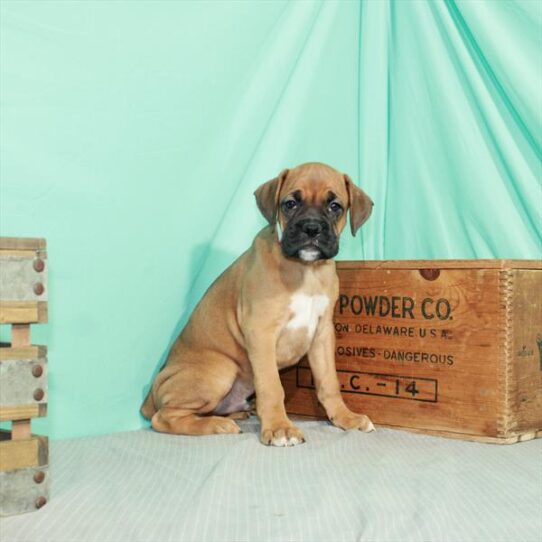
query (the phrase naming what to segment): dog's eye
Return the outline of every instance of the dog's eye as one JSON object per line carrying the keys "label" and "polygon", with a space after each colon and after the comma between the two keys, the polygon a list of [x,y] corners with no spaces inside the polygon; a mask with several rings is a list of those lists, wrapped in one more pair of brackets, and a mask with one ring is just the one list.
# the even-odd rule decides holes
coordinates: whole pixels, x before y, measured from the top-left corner
{"label": "dog's eye", "polygon": [[337,214],[341,213],[343,209],[341,205],[338,202],[334,201],[329,204],[329,210],[334,213]]}
{"label": "dog's eye", "polygon": [[298,206],[296,205],[298,205],[296,201],[292,199],[284,201],[283,204],[283,208],[287,210],[292,210]]}

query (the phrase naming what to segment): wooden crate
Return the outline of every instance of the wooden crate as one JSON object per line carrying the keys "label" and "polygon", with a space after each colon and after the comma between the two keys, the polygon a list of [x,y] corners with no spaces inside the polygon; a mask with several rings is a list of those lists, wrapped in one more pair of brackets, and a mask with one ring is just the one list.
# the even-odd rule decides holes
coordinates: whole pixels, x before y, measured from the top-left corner
{"label": "wooden crate", "polygon": [[4,516],[34,510],[46,504],[49,492],[48,459],[48,441],[46,437],[31,435],[31,418],[47,415],[47,349],[43,346],[31,346],[31,323],[44,323],[47,319],[47,272],[45,239],[26,239],[0,238],[0,323],[11,325],[11,342],[0,346],[0,421],[11,422],[11,431],[0,431],[0,515]]}
{"label": "wooden crate", "polygon": [[[335,308],[336,364],[345,402],[351,409],[368,414],[376,424],[426,433],[487,442],[512,443],[541,436],[542,422],[542,261],[482,260],[447,260],[441,261],[393,261],[337,262],[340,284],[340,296]],[[282,374],[289,414],[308,416],[325,416],[317,401],[307,360],[302,360],[299,365]]]}

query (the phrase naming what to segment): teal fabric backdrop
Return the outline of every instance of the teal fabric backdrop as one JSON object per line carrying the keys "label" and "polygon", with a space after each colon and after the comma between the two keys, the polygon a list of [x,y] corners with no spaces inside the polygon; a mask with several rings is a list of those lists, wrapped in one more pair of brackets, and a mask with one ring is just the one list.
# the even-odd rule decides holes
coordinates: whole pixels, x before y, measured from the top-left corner
{"label": "teal fabric backdrop", "polygon": [[50,345],[50,405],[48,418],[34,425],[56,438],[102,433],[141,427],[138,408],[152,376],[192,308],[211,281],[246,247],[264,222],[253,201],[252,191],[285,167],[309,160],[325,161],[350,174],[375,200],[375,213],[358,238],[343,237],[340,258],[540,258],[542,197],[542,3],[535,1],[366,1],[66,2],[1,2],[1,135],[0,231],[3,236],[42,236],[48,239],[50,266],[50,324],[33,329],[35,340]]}

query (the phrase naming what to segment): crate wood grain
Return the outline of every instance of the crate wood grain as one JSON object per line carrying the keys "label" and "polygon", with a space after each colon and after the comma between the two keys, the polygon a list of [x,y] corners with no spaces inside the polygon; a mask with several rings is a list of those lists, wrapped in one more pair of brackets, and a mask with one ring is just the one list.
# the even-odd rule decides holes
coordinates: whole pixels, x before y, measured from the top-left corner
{"label": "crate wood grain", "polygon": [[45,346],[29,346],[16,348],[0,347],[0,421],[13,420],[21,420],[46,415],[47,409],[47,351]]}
{"label": "crate wood grain", "polygon": [[21,302],[7,301],[0,301],[0,324],[19,323],[46,323],[48,320],[48,308],[46,302],[32,301]]}
{"label": "crate wood grain", "polygon": [[0,431],[0,471],[8,471],[16,469],[31,467],[42,466],[48,464],[48,441],[47,437],[31,435],[31,438],[20,440],[13,440],[9,431]]}
{"label": "crate wood grain", "polygon": [[8,237],[0,237],[0,250],[13,250],[36,251],[42,251],[46,250],[46,240],[43,238],[30,238]]}
{"label": "crate wood grain", "polygon": [[44,239],[22,239],[1,237],[0,242],[0,323],[39,323],[47,321],[47,301],[48,297],[47,278],[47,261],[46,244]]}
{"label": "crate wood grain", "polygon": [[[337,262],[340,284],[340,295],[335,310],[336,364],[345,402],[354,410],[368,414],[376,424],[421,432],[488,442],[511,443],[540,436],[542,427],[542,262],[505,260],[452,260],[448,261],[409,261]],[[282,373],[287,409],[290,414],[322,417],[325,413],[316,400],[311,372],[306,359],[299,365]]]}

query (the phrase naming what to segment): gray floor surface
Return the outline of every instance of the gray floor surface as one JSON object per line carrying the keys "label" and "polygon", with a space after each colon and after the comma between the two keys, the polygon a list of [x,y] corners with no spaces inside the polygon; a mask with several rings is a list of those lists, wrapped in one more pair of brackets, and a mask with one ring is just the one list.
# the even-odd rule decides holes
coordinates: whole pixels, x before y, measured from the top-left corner
{"label": "gray floor surface", "polygon": [[343,432],[324,422],[299,422],[307,437],[307,443],[291,448],[265,447],[258,442],[259,422],[254,417],[241,423],[244,434],[203,437],[169,436],[146,430],[50,443],[52,493],[50,502],[38,512],[0,520],[0,542],[125,542],[326,541],[367,541],[540,542],[542,538],[542,439],[508,446],[465,442],[382,429],[375,433]]}

